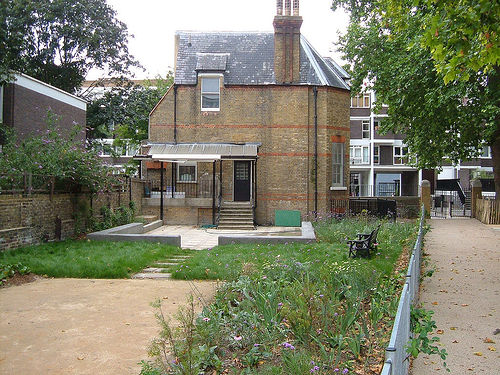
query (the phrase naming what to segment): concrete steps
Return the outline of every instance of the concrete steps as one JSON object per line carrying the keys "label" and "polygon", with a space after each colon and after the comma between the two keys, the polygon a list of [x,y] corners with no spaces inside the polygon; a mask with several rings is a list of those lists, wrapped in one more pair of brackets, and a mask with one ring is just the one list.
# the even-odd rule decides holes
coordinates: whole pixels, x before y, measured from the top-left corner
{"label": "concrete steps", "polygon": [[224,201],[221,206],[218,229],[225,229],[248,230],[255,230],[254,223],[253,209],[250,202],[230,202]]}
{"label": "concrete steps", "polygon": [[163,261],[156,262],[151,266],[144,269],[140,273],[135,274],[130,278],[134,279],[170,279],[171,277],[170,269],[175,266],[190,258],[192,256],[184,255],[175,255],[171,256]]}

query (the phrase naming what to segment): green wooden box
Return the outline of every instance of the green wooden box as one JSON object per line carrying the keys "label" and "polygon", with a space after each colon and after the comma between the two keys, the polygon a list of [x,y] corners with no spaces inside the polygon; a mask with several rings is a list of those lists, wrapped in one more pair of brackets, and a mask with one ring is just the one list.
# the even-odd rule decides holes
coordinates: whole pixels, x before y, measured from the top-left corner
{"label": "green wooden box", "polygon": [[275,226],[296,227],[301,227],[301,216],[300,211],[296,210],[275,210]]}

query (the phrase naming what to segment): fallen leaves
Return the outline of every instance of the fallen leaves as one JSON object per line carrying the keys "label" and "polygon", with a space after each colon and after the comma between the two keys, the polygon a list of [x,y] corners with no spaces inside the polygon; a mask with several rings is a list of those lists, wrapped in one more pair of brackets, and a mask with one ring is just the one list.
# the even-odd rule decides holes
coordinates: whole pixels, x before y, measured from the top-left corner
{"label": "fallen leaves", "polygon": [[483,356],[483,353],[481,352],[474,352],[473,354],[477,356]]}
{"label": "fallen leaves", "polygon": [[491,339],[486,337],[483,341],[485,343],[490,343],[494,344],[495,342],[495,341]]}

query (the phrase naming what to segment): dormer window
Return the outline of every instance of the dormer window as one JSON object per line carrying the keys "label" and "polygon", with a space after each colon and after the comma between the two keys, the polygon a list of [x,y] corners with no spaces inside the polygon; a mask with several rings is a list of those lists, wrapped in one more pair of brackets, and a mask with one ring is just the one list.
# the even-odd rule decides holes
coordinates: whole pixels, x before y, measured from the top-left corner
{"label": "dormer window", "polygon": [[201,111],[220,111],[220,76],[202,76],[201,79]]}

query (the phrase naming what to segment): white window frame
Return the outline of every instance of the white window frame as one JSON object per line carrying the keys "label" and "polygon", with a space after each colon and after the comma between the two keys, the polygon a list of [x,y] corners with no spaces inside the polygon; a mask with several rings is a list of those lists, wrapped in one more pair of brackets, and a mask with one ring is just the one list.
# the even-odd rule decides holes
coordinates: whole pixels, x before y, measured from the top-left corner
{"label": "white window frame", "polygon": [[[408,147],[406,146],[393,146],[393,165],[403,165],[407,164],[408,154]],[[397,154],[397,149],[399,149],[399,151]],[[403,151],[407,150],[406,151],[406,152]]]}
{"label": "white window frame", "polygon": [[362,120],[362,139],[370,139],[370,132],[371,134],[370,127],[370,120]]}
{"label": "white window frame", "polygon": [[487,159],[491,158],[491,150],[490,146],[485,146],[487,145],[483,146],[482,145],[481,152],[479,158]]}
{"label": "white window frame", "polygon": [[[220,74],[202,74],[199,76],[200,80],[200,103],[201,111],[205,111],[203,112],[210,111],[215,112],[220,111],[221,105],[221,94],[220,85],[221,77],[224,77]],[[203,80],[205,79],[218,79],[219,81],[218,90],[217,92],[207,91],[203,91]],[[204,94],[213,95],[218,95],[218,101],[219,99],[218,107],[206,107],[208,108],[203,107],[203,96]]]}
{"label": "white window frame", "polygon": [[[351,108],[370,108],[371,100],[370,93],[364,93],[351,97]],[[358,104],[361,99],[361,105]],[[367,100],[368,104],[366,106],[366,102]]]}
{"label": "white window frame", "polygon": [[[369,165],[370,161],[370,155],[369,146],[357,145],[353,145],[355,146],[350,146],[350,164],[353,165]],[[359,156],[355,156],[357,150],[359,150]],[[366,154],[365,155],[364,150],[366,150]]]}
{"label": "white window frame", "polygon": [[374,145],[373,152],[373,164],[375,165],[379,165],[380,163],[380,146],[378,145]]}
{"label": "white window frame", "polygon": [[341,142],[333,142],[332,145],[332,187],[345,187],[344,180],[344,149],[345,145]]}
{"label": "white window frame", "polygon": [[[197,181],[198,170],[197,169],[197,162],[185,162],[183,163],[177,163],[177,182],[182,183],[196,183]],[[195,168],[194,176],[194,180],[185,181],[181,180],[180,169],[181,166],[194,166]]]}

